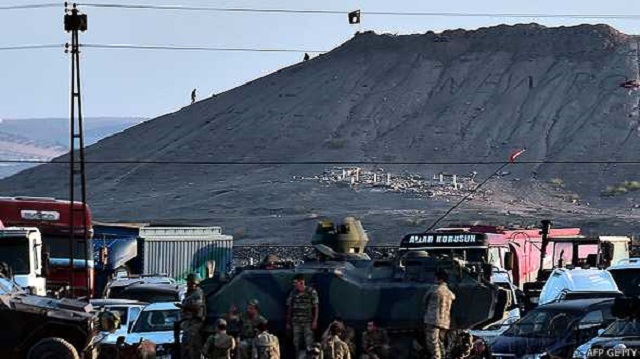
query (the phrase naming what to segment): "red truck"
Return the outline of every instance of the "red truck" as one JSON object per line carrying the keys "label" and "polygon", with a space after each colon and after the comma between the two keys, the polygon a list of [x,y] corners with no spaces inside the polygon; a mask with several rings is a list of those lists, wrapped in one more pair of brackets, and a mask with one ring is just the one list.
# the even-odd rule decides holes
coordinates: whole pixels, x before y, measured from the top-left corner
{"label": "red truck", "polygon": [[[93,296],[94,270],[91,215],[88,205],[78,202],[74,202],[73,207],[74,213],[73,226],[71,226],[71,207],[70,202],[53,198],[35,197],[0,197],[0,218],[5,226],[20,227],[37,227],[41,232],[45,255],[49,256],[49,273],[47,279],[47,292],[52,293],[65,293],[76,297]],[[73,257],[73,265],[70,264]]]}
{"label": "red truck", "polygon": [[[513,284],[523,290],[524,283],[536,281],[540,267],[540,263],[542,244],[542,235],[540,229],[507,229],[503,227],[493,226],[465,225],[438,229],[435,232],[444,233],[479,233],[486,235],[486,247],[478,253],[488,264],[511,271]],[[580,228],[558,228],[550,230],[549,236],[556,238],[566,238],[580,236]],[[552,260],[553,256],[553,247],[547,247],[544,263],[545,268],[553,267]],[[570,245],[565,246],[560,246],[556,249],[563,250],[566,257],[571,259],[572,249]],[[597,246],[585,250],[597,252]],[[473,257],[470,252],[465,255]],[[579,253],[583,256],[589,253]]]}

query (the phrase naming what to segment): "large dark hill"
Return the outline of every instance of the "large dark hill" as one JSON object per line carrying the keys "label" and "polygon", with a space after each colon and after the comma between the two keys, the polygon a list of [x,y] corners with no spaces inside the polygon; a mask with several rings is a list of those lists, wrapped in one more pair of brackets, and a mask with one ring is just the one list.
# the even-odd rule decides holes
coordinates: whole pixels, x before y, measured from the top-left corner
{"label": "large dark hill", "polygon": [[[180,222],[223,225],[230,234],[257,240],[309,240],[317,216],[341,217],[348,214],[359,216],[375,241],[396,242],[404,232],[422,230],[461,197],[438,192],[433,198],[316,181],[333,165],[312,164],[325,161],[375,162],[392,174],[431,176],[441,170],[464,175],[477,170],[479,180],[494,172],[515,148],[527,147],[521,163],[507,167],[500,178],[490,181],[484,193],[475,196],[443,222],[535,223],[544,216],[562,225],[579,225],[589,229],[623,234],[638,230],[635,205],[638,165],[594,162],[636,161],[640,152],[638,92],[619,85],[639,76],[636,40],[604,25],[551,28],[531,24],[402,36],[360,34],[327,54],[284,69],[224,93],[134,127],[91,146],[87,151],[87,161],[128,161],[120,164],[88,164],[88,193],[96,218],[103,220]],[[67,197],[67,165],[51,164],[24,171],[0,182],[1,193]],[[296,162],[297,164],[250,164],[212,165],[207,162],[267,162]],[[359,164],[366,170],[376,166]],[[174,164],[187,161],[199,164]]]}

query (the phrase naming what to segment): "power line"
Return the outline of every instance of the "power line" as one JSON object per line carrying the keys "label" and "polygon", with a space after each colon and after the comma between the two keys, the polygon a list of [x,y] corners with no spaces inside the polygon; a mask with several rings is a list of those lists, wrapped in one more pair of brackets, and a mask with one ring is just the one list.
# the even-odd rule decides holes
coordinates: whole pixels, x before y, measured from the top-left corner
{"label": "power line", "polygon": [[[441,162],[431,161],[375,161],[371,160],[367,161],[358,160],[352,161],[155,161],[133,160],[114,160],[96,161],[86,160],[85,163],[96,164],[148,164],[171,165],[489,165],[504,164],[504,161],[445,161]],[[636,161],[553,161],[539,160],[537,161],[517,161],[516,164],[569,164],[592,165],[640,165],[640,160]],[[0,159],[0,163],[31,164],[69,164],[69,161],[58,161],[52,162],[45,160],[14,160]]]}
{"label": "power line", "polygon": [[[446,17],[503,17],[526,18],[565,18],[588,19],[640,19],[640,14],[628,14],[624,15],[618,14],[554,14],[544,13],[540,14],[526,13],[473,13],[451,12],[405,12],[383,11],[361,11],[361,14],[366,15],[403,16],[423,16]],[[199,11],[226,12],[243,12],[266,13],[290,13],[323,14],[344,15],[350,11],[332,10],[321,10],[273,9],[247,8],[227,8],[196,6],[174,5],[127,4],[97,3],[79,3],[80,6],[100,8],[113,8],[147,10]]]}
{"label": "power line", "polygon": [[59,44],[35,44],[31,45],[27,44],[28,45],[18,45],[12,46],[0,47],[0,51],[24,50],[39,49],[43,49],[56,48],[63,49],[65,45]]}
{"label": "power line", "polygon": [[[199,46],[158,45],[134,44],[80,44],[79,46],[85,48],[127,50],[158,50],[181,51],[209,51],[232,52],[265,52],[288,53],[326,53],[332,50],[308,49],[294,49],[262,48],[242,48]],[[41,49],[64,48],[64,44],[27,44],[23,45],[17,45],[0,47],[0,51],[25,50]],[[607,56],[624,57],[630,57],[635,58],[638,56],[634,53],[614,53]],[[577,51],[571,54],[589,53],[587,51]]]}
{"label": "power line", "polygon": [[0,6],[0,10],[15,10],[28,9],[43,8],[47,8],[58,7],[63,8],[63,4],[59,3],[40,3],[42,4],[21,5]]}
{"label": "power line", "polygon": [[81,47],[89,48],[110,49],[131,49],[154,50],[160,50],[201,51],[219,51],[242,52],[293,52],[297,53],[314,52],[327,52],[327,50],[315,50],[293,49],[284,49],[266,48],[262,49],[258,48],[228,48],[218,47],[196,46],[184,46],[162,45],[147,45],[125,44],[80,44]]}

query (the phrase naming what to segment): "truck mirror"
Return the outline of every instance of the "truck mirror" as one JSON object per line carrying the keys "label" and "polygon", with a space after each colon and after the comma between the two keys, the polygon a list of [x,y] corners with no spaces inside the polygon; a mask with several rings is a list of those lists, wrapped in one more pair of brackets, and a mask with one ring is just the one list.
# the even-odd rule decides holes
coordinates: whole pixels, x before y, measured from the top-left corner
{"label": "truck mirror", "polygon": [[504,269],[509,270],[513,270],[514,266],[514,253],[512,252],[505,252],[504,257]]}
{"label": "truck mirror", "polygon": [[50,270],[49,263],[50,257],[50,253],[48,252],[44,252],[41,257],[41,276],[45,278],[49,277]]}

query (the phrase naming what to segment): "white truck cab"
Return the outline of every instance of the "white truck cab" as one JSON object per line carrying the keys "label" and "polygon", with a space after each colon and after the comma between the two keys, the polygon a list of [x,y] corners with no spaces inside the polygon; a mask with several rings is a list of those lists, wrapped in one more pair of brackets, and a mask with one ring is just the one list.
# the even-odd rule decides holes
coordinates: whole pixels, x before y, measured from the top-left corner
{"label": "white truck cab", "polygon": [[542,305],[563,300],[583,298],[608,297],[612,297],[622,296],[622,292],[619,289],[613,277],[609,271],[600,269],[582,269],[556,268],[550,275],[540,294],[538,305]]}
{"label": "white truck cab", "polygon": [[43,263],[47,262],[42,259],[42,241],[40,231],[34,227],[8,227],[6,228],[0,228],[0,263],[4,262],[7,264],[13,276],[14,281],[22,288],[26,291],[35,295],[46,296],[46,281],[44,276]]}

